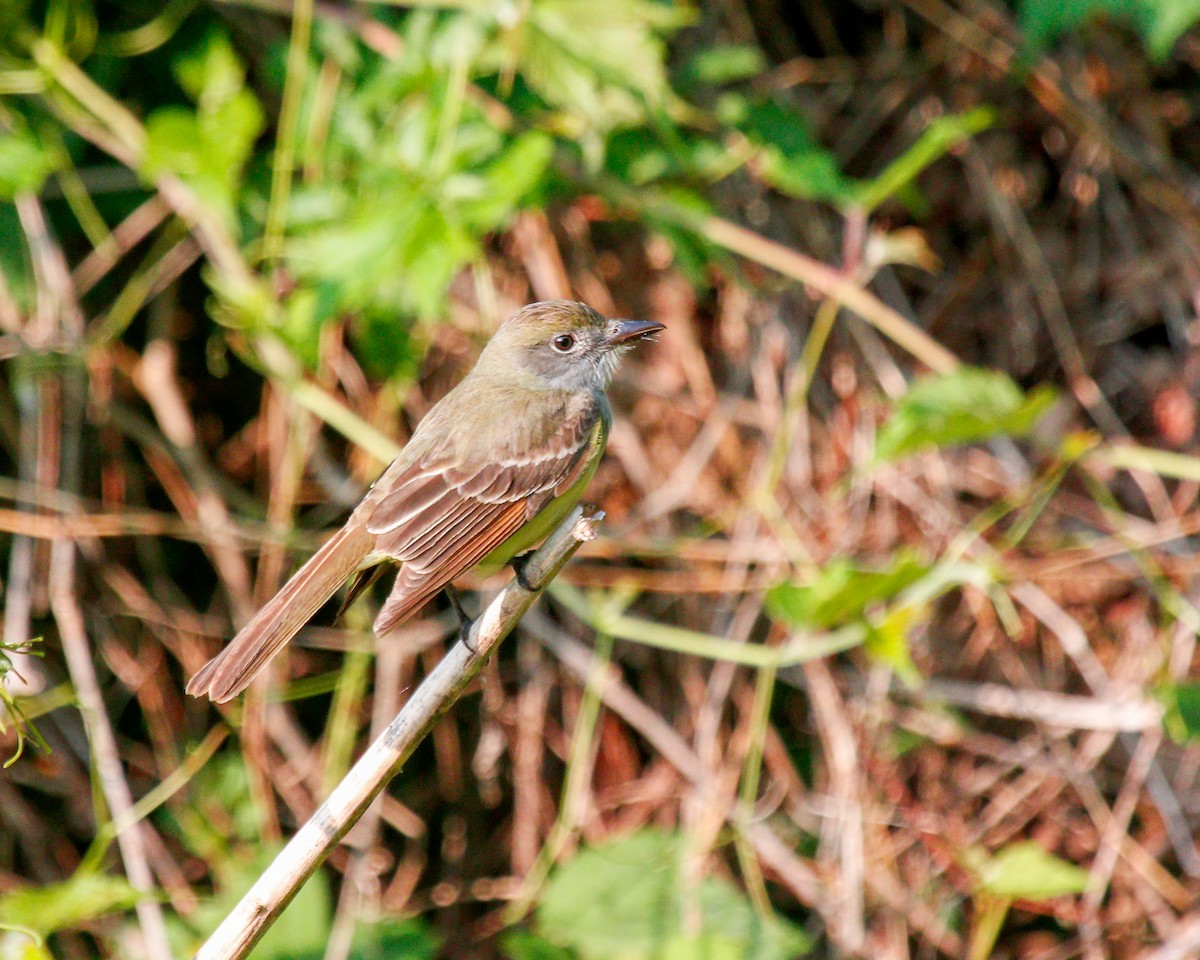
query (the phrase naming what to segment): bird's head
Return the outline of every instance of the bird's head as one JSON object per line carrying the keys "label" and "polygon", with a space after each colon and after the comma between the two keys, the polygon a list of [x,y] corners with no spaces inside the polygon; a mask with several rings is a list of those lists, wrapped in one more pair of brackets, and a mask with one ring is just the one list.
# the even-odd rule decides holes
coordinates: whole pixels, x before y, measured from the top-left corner
{"label": "bird's head", "polygon": [[503,322],[485,350],[481,362],[498,363],[516,372],[531,375],[547,386],[577,392],[586,390],[603,391],[610,381],[621,353],[638,341],[652,336],[665,328],[663,324],[652,321],[607,319],[587,305],[575,301],[557,300],[531,303]]}

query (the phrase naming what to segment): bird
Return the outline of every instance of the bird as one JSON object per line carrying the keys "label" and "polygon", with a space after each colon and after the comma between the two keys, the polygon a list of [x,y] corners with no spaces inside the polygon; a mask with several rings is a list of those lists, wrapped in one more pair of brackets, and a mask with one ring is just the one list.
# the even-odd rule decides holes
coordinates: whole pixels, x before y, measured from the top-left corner
{"label": "bird", "polygon": [[467,622],[451,582],[471,568],[498,569],[537,544],[561,522],[580,499],[603,454],[613,417],[606,393],[622,353],[637,342],[655,337],[666,325],[652,320],[608,319],[581,301],[552,300],[530,303],[502,322],[467,375],[427,412],[400,453],[373,484],[346,521],[187,685],[187,693],[223,704],[239,694],[343,584],[352,579],[347,602],[390,565],[399,567],[395,581],[372,626],[376,637],[383,637],[444,589],[466,631]]}

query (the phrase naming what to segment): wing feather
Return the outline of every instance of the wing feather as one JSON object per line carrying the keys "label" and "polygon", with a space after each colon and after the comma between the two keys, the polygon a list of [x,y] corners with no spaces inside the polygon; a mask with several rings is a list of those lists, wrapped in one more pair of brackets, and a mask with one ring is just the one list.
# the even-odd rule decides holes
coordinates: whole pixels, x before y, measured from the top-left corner
{"label": "wing feather", "polygon": [[399,623],[461,573],[474,566],[507,539],[578,476],[590,444],[591,433],[605,412],[596,403],[573,398],[556,431],[531,453],[503,450],[474,462],[447,457],[439,452],[406,465],[378,486],[380,490],[367,522],[367,530],[376,536],[375,551],[402,563],[396,582],[374,625],[380,636]]}

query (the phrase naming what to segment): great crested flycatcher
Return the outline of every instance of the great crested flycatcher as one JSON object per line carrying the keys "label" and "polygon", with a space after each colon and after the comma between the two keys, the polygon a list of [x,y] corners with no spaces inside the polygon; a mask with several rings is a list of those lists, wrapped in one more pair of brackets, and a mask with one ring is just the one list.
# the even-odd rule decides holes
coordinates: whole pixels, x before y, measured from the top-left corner
{"label": "great crested flycatcher", "polygon": [[396,580],[375,621],[373,632],[382,637],[465,571],[478,565],[497,568],[544,538],[578,502],[603,453],[612,416],[605,393],[623,348],[665,328],[658,322],[606,319],[582,302],[550,301],[530,304],[502,323],[467,376],[428,412],[401,453],[374,484],[341,529],[326,542],[228,644],[189,681],[187,693],[225,703],[238,694],[352,574],[364,579],[381,563],[399,564]]}

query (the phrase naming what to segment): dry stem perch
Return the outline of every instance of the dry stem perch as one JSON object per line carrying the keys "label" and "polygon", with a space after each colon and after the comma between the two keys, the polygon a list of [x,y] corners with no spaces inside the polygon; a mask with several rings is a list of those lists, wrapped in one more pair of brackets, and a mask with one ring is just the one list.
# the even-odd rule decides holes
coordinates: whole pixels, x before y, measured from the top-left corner
{"label": "dry stem perch", "polygon": [[196,960],[237,960],[246,956],[307,880],[405,762],[442,713],[446,712],[481,669],[491,652],[507,634],[582,543],[594,539],[596,526],[604,514],[593,507],[576,507],[525,565],[522,575],[532,589],[525,589],[515,577],[472,625],[467,643],[456,643],[415,692],[379,738],[367,750],[321,806],[302,827],[197,953]]}

